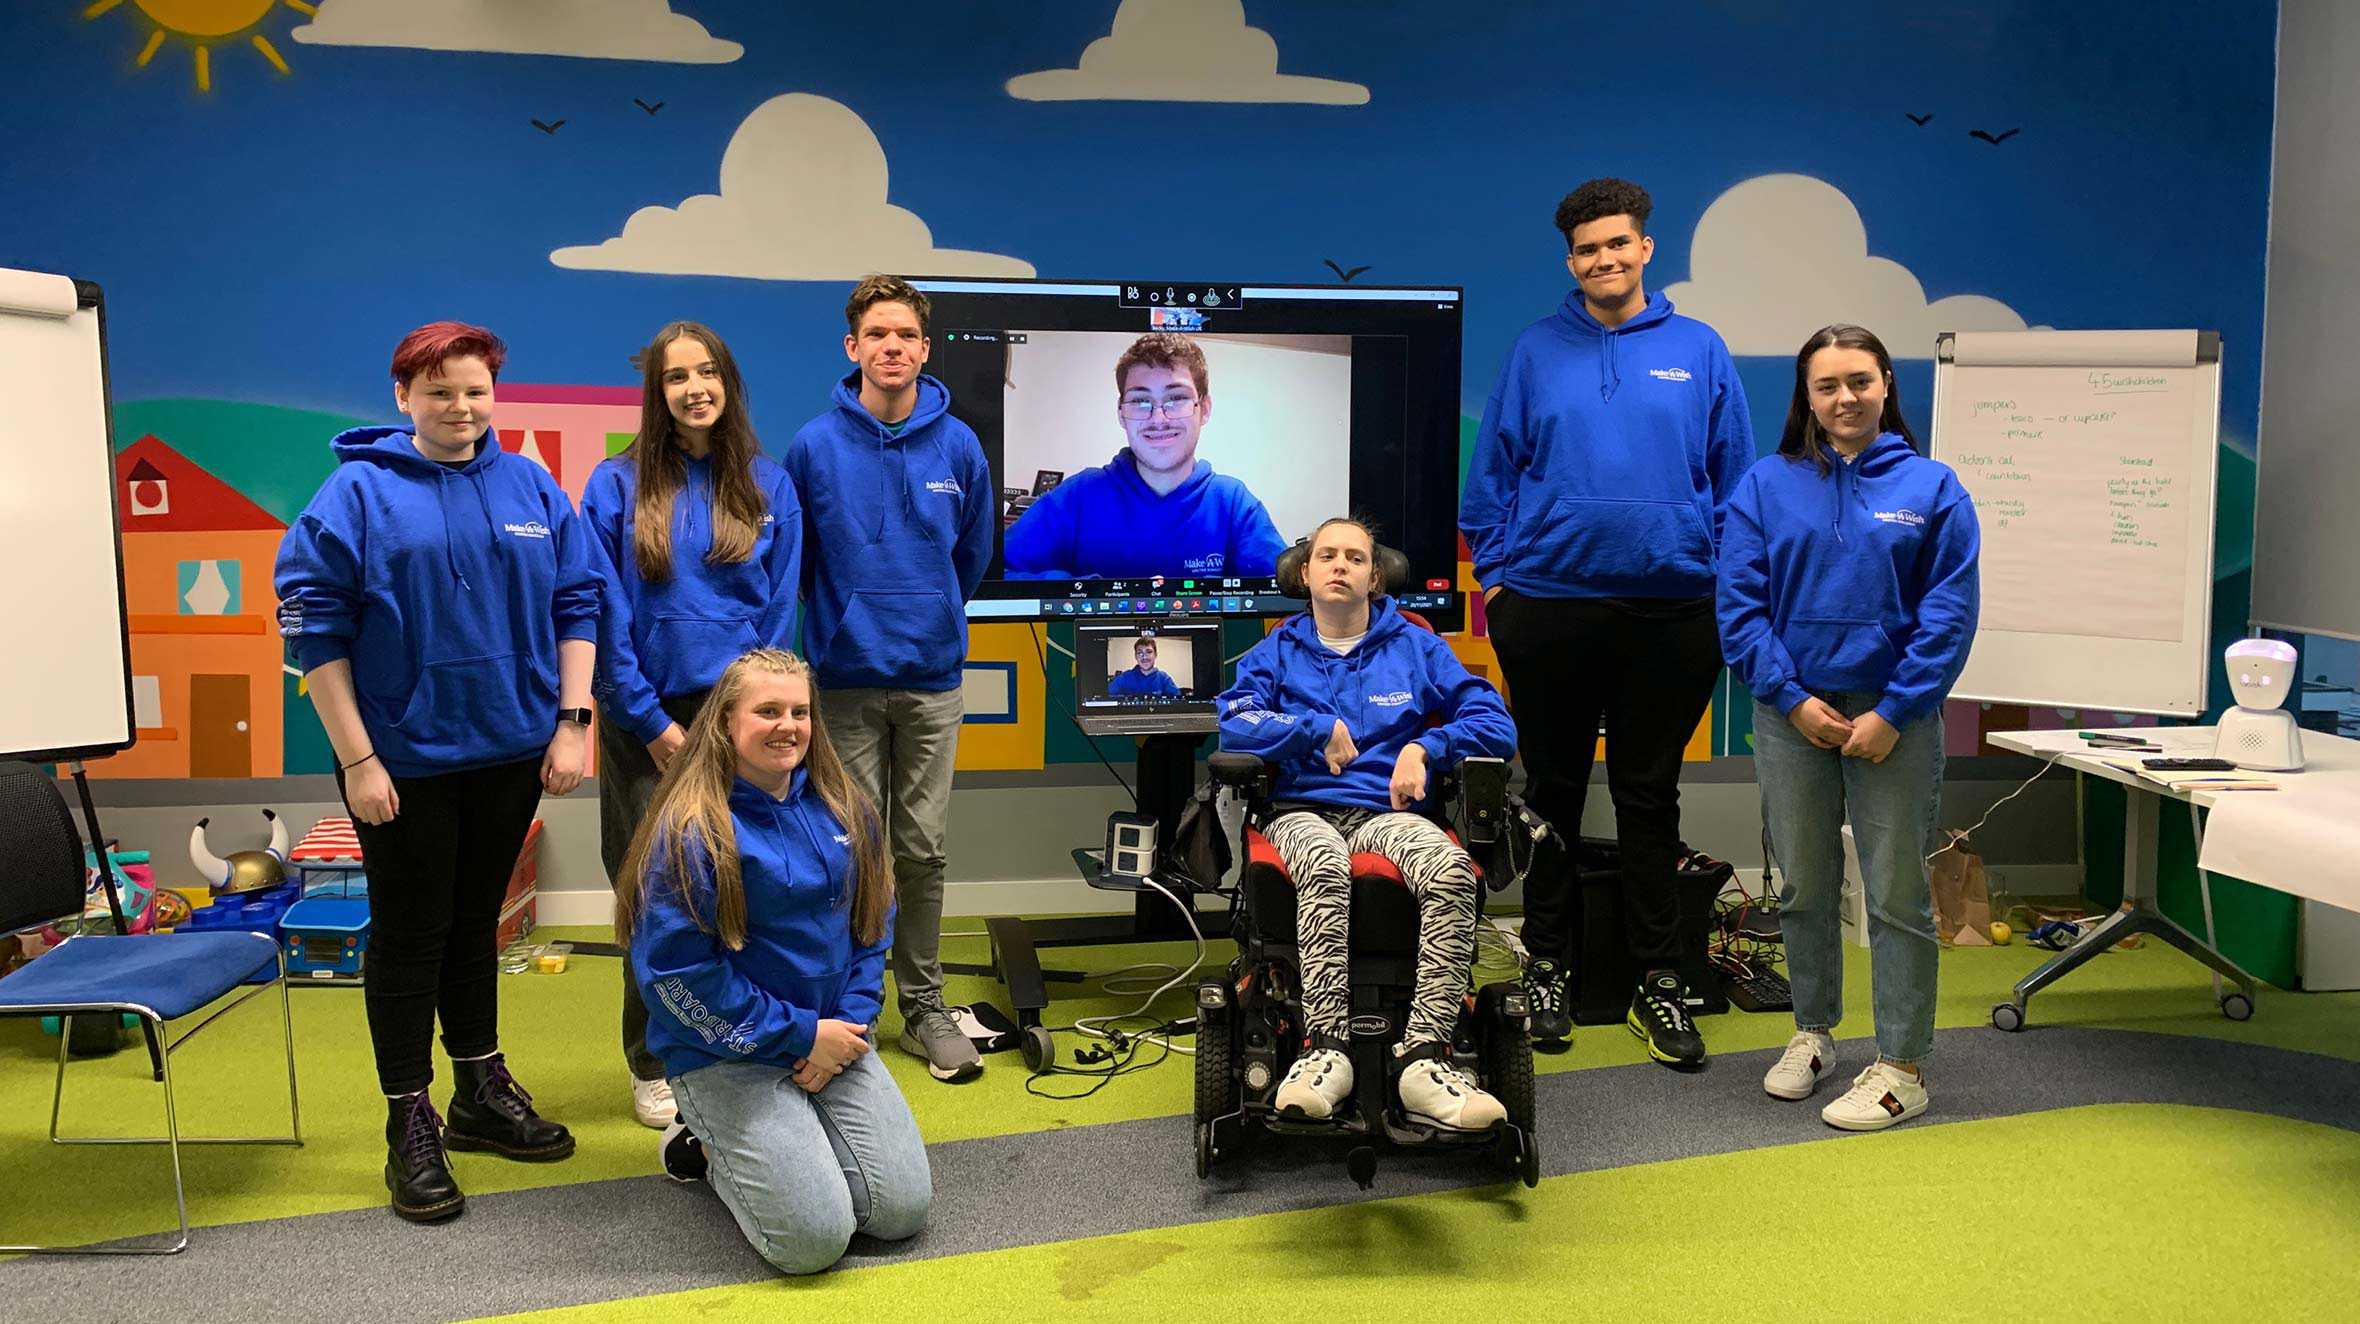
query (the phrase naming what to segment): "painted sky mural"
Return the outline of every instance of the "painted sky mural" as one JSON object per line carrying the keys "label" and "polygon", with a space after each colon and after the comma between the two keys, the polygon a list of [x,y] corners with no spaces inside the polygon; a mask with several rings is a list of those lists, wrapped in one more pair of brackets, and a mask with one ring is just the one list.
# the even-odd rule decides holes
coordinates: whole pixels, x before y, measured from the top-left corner
{"label": "painted sky mural", "polygon": [[[910,0],[882,33],[861,8],[636,0],[24,0],[4,12],[0,264],[67,272],[107,288],[118,446],[181,489],[225,492],[266,521],[291,519],[327,471],[336,428],[391,417],[385,358],[404,329],[446,315],[493,325],[513,346],[498,424],[521,435],[588,427],[542,455],[571,491],[628,422],[545,421],[635,382],[630,356],[663,321],[695,316],[726,336],[746,369],[756,424],[777,449],[840,375],[844,284],[865,272],[1113,277],[1143,273],[1254,281],[1444,283],[1466,287],[1465,413],[1474,415],[1516,330],[1554,307],[1567,285],[1549,212],[1571,184],[1600,173],[1640,179],[1657,198],[1652,286],[1721,329],[1739,358],[1765,445],[1782,419],[1793,344],[1824,321],[1861,320],[1903,353],[1901,389],[1923,421],[1935,329],[2201,326],[2224,334],[2223,509],[2251,487],[2271,116],[2274,5],[2186,2],[1860,6],[1833,22],[1823,6],[1691,0],[1584,22],[1554,3],[1367,5],[1330,0],[1092,0],[1028,6]],[[271,607],[252,522],[232,529],[161,528],[139,544],[157,598],[139,616],[213,616],[141,635],[157,730],[193,731],[248,722],[248,776],[323,770],[326,754],[293,681],[245,658],[205,660]],[[979,706],[1018,717],[970,728],[962,766],[1018,769],[1091,756],[1054,718],[1025,630],[978,630]],[[2248,529],[2222,527],[2221,619],[2241,621]],[[235,754],[221,736],[123,774],[177,777]],[[1744,752],[1743,704],[1724,703],[1697,752]]]}

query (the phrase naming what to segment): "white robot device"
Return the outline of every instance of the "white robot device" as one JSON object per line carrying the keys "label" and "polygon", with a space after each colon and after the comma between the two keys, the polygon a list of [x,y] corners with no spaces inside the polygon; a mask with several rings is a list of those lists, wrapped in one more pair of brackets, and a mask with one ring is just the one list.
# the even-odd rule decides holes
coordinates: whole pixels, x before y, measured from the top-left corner
{"label": "white robot device", "polygon": [[2222,716],[2217,729],[2216,757],[2236,762],[2243,769],[2262,771],[2298,771],[2305,765],[2296,716],[2282,706],[2295,697],[2297,653],[2292,645],[2272,639],[2248,638],[2229,645],[2224,659],[2238,705]]}

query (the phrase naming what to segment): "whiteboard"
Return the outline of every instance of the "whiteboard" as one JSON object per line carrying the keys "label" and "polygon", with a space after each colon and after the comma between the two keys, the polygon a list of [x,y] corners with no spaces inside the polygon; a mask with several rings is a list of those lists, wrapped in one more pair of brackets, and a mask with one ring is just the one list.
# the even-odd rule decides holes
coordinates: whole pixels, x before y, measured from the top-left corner
{"label": "whiteboard", "polygon": [[135,738],[100,292],[96,286],[59,276],[0,269],[0,625],[10,637],[0,649],[0,757],[63,761],[116,752],[133,745]]}
{"label": "whiteboard", "polygon": [[1982,536],[1980,625],[1954,697],[1992,702],[2189,716],[2201,714],[2207,703],[2220,364],[2218,334],[2195,331],[1946,333],[1938,338],[1931,454],[1954,470],[1975,503]]}

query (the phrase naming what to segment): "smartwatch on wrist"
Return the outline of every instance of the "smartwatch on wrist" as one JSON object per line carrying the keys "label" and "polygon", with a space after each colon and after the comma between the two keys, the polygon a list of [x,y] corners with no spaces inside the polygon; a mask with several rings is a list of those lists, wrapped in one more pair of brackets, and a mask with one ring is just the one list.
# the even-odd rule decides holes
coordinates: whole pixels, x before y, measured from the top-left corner
{"label": "smartwatch on wrist", "polygon": [[557,711],[557,718],[562,722],[571,722],[579,726],[588,727],[593,721],[593,711],[585,706],[574,708],[562,708]]}

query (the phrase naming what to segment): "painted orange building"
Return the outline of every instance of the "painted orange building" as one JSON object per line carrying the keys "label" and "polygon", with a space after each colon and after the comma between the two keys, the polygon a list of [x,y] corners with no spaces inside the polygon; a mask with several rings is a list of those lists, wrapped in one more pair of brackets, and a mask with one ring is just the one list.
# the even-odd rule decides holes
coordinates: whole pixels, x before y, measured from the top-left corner
{"label": "painted orange building", "polygon": [[117,454],[116,466],[138,742],[129,751],[91,764],[91,775],[117,778],[274,777],[283,774],[282,641],[276,629],[272,569],[285,524],[151,434]]}

